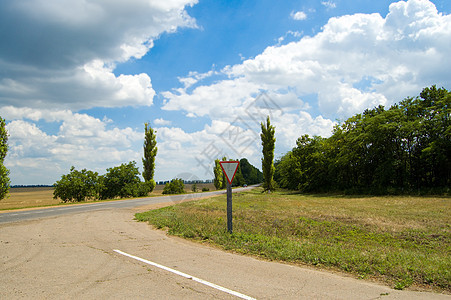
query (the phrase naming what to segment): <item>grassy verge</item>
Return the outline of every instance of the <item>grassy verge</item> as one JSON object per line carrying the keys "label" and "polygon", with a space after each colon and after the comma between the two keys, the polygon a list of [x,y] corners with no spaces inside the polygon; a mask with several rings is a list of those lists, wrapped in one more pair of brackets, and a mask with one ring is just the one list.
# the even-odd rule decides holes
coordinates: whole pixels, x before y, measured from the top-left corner
{"label": "grassy verge", "polygon": [[233,195],[233,218],[234,232],[231,236],[226,230],[226,200],[225,195],[194,202],[186,203],[138,214],[136,218],[141,221],[147,221],[158,228],[168,229],[169,234],[207,242],[235,252],[255,255],[269,259],[320,266],[351,273],[361,278],[377,278],[400,290],[411,285],[451,292],[451,220],[449,214],[451,210],[451,198],[417,197],[357,197],[300,195],[282,191],[270,194],[262,194],[260,188]]}

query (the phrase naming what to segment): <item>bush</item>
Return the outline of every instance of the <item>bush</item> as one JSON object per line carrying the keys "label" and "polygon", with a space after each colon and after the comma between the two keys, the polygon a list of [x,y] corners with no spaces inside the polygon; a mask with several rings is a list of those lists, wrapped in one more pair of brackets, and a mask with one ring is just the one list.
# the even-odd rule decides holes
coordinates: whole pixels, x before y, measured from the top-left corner
{"label": "bush", "polygon": [[118,197],[123,198],[128,197],[132,197],[134,193],[133,188],[136,188],[141,181],[139,177],[139,172],[136,166],[136,162],[132,161],[127,164],[122,164],[118,167],[108,168],[106,174],[102,176],[101,180],[102,186],[100,196],[101,199],[112,199]]}
{"label": "bush", "polygon": [[202,192],[206,192],[210,190],[208,189],[210,188],[204,187],[202,188]]}
{"label": "bush", "polygon": [[185,193],[184,188],[184,184],[182,179],[174,179],[170,181],[172,182],[166,183],[166,184],[163,190],[163,194],[180,194]]}
{"label": "bush", "polygon": [[130,197],[143,197],[148,196],[149,193],[154,189],[155,185],[155,181],[152,180],[147,182],[129,183],[124,186],[124,194]]}
{"label": "bush", "polygon": [[97,199],[102,200],[107,199],[131,197],[141,197],[146,196],[153,191],[156,185],[155,181],[151,180],[146,182],[142,182],[139,177],[139,172],[134,161],[127,164],[123,164],[117,167],[107,169],[107,174],[100,176],[95,172],[89,171],[85,169],[78,171],[72,166],[70,173],[62,176],[61,180],[57,181],[54,185],[54,191],[53,196],[55,199],[59,197],[63,202],[82,201],[93,199]]}
{"label": "bush", "polygon": [[69,174],[63,175],[61,179],[54,184],[54,188],[53,197],[55,199],[59,197],[63,202],[77,202],[84,201],[88,199],[92,199],[98,197],[98,186],[99,180],[98,173],[94,172],[84,169],[80,171],[76,170],[74,166],[72,166]]}

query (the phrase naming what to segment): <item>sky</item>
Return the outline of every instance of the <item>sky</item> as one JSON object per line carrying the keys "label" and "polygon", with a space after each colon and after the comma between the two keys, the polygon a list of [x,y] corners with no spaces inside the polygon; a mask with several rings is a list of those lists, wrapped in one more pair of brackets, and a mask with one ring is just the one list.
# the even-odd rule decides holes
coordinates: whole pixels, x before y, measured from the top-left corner
{"label": "sky", "polygon": [[451,0],[376,1],[372,0],[284,1],[256,0],[241,1],[183,0],[144,0],[122,1],[88,0],[34,0],[12,1],[0,0],[0,117],[6,119],[9,149],[4,164],[10,171],[11,185],[53,184],[74,167],[104,174],[108,168],[132,161],[142,170],[144,127],[146,121],[156,131],[158,151],[156,159],[155,180],[186,179],[211,179],[213,160],[224,156],[230,159],[247,158],[253,165],[261,169],[260,123],[269,115],[276,132],[276,159],[295,147],[297,138],[305,134],[329,137],[334,126],[355,114],[379,105],[387,107],[410,96],[417,96],[423,88],[434,85],[451,89]]}

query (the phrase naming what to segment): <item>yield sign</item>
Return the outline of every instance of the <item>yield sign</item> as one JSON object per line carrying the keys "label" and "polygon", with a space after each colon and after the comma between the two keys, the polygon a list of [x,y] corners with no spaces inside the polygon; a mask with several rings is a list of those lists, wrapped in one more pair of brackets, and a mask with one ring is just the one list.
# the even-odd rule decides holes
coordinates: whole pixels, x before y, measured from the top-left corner
{"label": "yield sign", "polygon": [[232,182],[234,178],[239,165],[239,161],[222,161],[221,160],[220,165],[230,185]]}

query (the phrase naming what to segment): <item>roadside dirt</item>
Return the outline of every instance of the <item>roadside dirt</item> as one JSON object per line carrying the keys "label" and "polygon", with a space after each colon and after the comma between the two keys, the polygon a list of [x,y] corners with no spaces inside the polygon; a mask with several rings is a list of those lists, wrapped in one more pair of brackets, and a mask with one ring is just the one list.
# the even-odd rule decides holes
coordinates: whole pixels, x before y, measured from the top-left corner
{"label": "roadside dirt", "polygon": [[224,252],[214,248],[167,236],[163,231],[154,230],[146,224],[133,221],[134,212],[165,206],[158,205],[135,209],[114,209],[67,215],[51,218],[0,225],[0,299],[32,298],[36,299],[85,298],[141,299],[236,299],[236,297],[157,268],[115,253],[115,249],[149,260],[253,297],[259,299],[298,299],[302,298],[335,299],[451,299],[448,295],[407,291],[397,291],[387,287],[326,272],[272,262],[262,261],[249,257]]}

